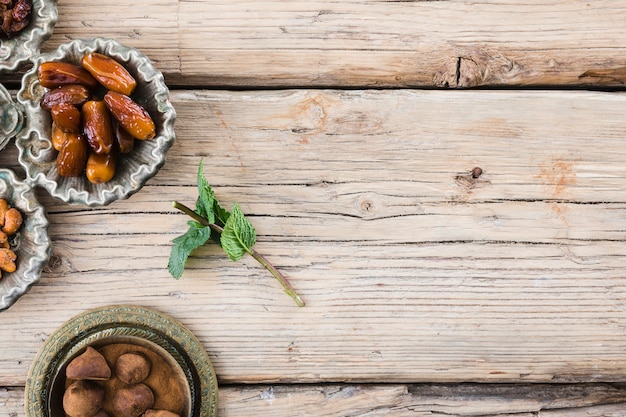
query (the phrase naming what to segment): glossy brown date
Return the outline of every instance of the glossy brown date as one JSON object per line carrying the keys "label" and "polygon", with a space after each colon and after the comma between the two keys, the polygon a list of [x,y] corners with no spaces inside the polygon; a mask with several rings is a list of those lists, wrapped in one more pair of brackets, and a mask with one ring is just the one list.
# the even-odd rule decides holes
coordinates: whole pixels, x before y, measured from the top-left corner
{"label": "glossy brown date", "polygon": [[133,150],[135,138],[123,128],[122,128],[117,120],[113,120],[114,130],[114,135],[117,149],[120,153],[124,154],[129,153]]}
{"label": "glossy brown date", "polygon": [[107,154],[101,154],[91,153],[88,158],[86,168],[86,174],[87,178],[91,183],[98,184],[104,183],[112,179],[115,173],[117,158],[116,152],[111,152]]}
{"label": "glossy brown date", "polygon": [[104,101],[113,116],[125,130],[135,138],[141,140],[145,140],[154,138],[156,134],[155,125],[149,114],[143,107],[127,96],[113,91],[108,91],[104,97]]}
{"label": "glossy brown date", "polygon": [[0,0],[0,37],[14,38],[17,35],[30,24],[33,5],[32,4],[32,0]]}
{"label": "glossy brown date", "polygon": [[50,111],[54,105],[61,103],[69,103],[79,107],[89,100],[91,96],[90,90],[85,86],[77,84],[69,84],[71,85],[66,85],[46,91],[43,96],[40,104],[43,109]]}
{"label": "glossy brown date", "polygon": [[115,60],[105,55],[99,53],[93,52],[84,55],[81,61],[81,65],[98,81],[109,90],[118,92],[129,96],[134,90],[137,84],[133,76],[119,63]]}
{"label": "glossy brown date", "polygon": [[68,134],[67,138],[61,148],[56,159],[57,169],[60,176],[67,177],[78,177],[84,173],[88,156],[88,145],[82,134]]}
{"label": "glossy brown date", "polygon": [[86,137],[88,143],[93,151],[98,154],[109,154],[113,148],[114,140],[111,118],[110,114],[104,102],[99,100],[90,100],[84,104],[82,108],[83,126],[83,131]]}
{"label": "glossy brown date", "polygon": [[69,103],[58,103],[52,107],[51,112],[52,120],[56,126],[65,132],[75,133],[79,133],[81,128],[81,111],[75,106]]}
{"label": "glossy brown date", "polygon": [[52,89],[63,85],[74,84],[83,85],[92,90],[97,89],[99,85],[98,81],[86,70],[80,66],[65,62],[49,61],[41,64],[37,70],[38,80],[43,87]]}
{"label": "glossy brown date", "polygon": [[51,132],[51,139],[52,145],[55,150],[60,151],[64,143],[67,138],[68,133],[61,130],[53,121]]}

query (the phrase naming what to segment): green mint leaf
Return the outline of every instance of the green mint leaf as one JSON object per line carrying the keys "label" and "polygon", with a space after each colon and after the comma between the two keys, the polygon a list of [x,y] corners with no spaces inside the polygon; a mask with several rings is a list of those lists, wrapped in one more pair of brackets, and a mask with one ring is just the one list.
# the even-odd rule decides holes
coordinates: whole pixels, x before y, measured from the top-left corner
{"label": "green mint leaf", "polygon": [[220,241],[223,249],[232,261],[236,261],[242,258],[245,253],[252,253],[251,248],[256,242],[256,232],[253,226],[244,215],[239,206],[235,203],[232,211],[225,224]]}
{"label": "green mint leaf", "polygon": [[199,165],[197,176],[198,198],[196,202],[196,207],[195,212],[204,218],[208,220],[209,223],[215,223],[214,207],[217,202],[213,191],[208,182],[204,176],[204,167],[202,159]]}
{"label": "green mint leaf", "polygon": [[216,198],[214,200],[213,210],[215,215],[216,220],[216,224],[222,227],[224,227],[227,222],[229,217],[230,217],[231,213],[225,209],[222,208]]}
{"label": "green mint leaf", "polygon": [[187,259],[193,250],[205,244],[211,236],[211,230],[209,227],[205,227],[196,222],[189,222],[190,226],[189,230],[184,234],[174,239],[168,264],[168,269],[170,273],[174,278],[178,279],[182,276]]}

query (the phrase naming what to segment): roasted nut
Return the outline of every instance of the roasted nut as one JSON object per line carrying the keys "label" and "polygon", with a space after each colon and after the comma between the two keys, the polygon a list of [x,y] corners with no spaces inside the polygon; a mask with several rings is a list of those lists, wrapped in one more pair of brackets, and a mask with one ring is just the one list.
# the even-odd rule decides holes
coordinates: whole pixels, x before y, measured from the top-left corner
{"label": "roasted nut", "polygon": [[52,107],[51,112],[52,120],[57,127],[65,132],[72,133],[79,133],[81,125],[81,112],[77,107],[69,103],[58,103]]}
{"label": "roasted nut", "polygon": [[137,384],[144,381],[150,375],[151,369],[151,364],[148,358],[143,354],[139,352],[130,352],[121,355],[116,361],[114,368],[116,376],[123,382],[127,384]]}
{"label": "roasted nut", "polygon": [[82,108],[83,128],[86,138],[91,148],[94,152],[99,154],[106,153],[110,153],[113,148],[114,142],[113,128],[110,114],[104,102],[97,100],[92,100],[85,103]]}
{"label": "roasted nut", "polygon": [[108,91],[104,97],[106,105],[115,119],[119,122],[121,126],[135,138],[140,140],[144,140],[154,138],[156,134],[154,122],[147,111],[143,107],[127,96],[113,91]]}
{"label": "roasted nut", "polygon": [[17,258],[16,254],[12,250],[5,248],[0,248],[0,270],[10,273],[15,272],[16,268],[15,262]]}
{"label": "roasted nut", "polygon": [[104,397],[104,389],[93,381],[81,380],[74,383],[67,388],[63,397],[63,406],[65,413],[71,417],[93,417],[100,409],[102,405]]}
{"label": "roasted nut", "polygon": [[117,120],[113,120],[114,132],[114,136],[117,149],[120,153],[125,154],[131,152],[134,147],[135,138],[123,128],[122,128]]}
{"label": "roasted nut", "polygon": [[10,207],[8,203],[5,199],[0,199],[0,227],[4,226],[4,221],[6,212]]}
{"label": "roasted nut", "polygon": [[88,346],[84,352],[72,360],[68,365],[66,369],[66,377],[69,379],[84,380],[108,380],[111,376],[111,370],[104,356],[91,346]]}
{"label": "roasted nut", "polygon": [[150,388],[144,384],[137,384],[135,385],[125,386],[116,391],[113,397],[113,410],[116,415],[120,417],[137,417],[143,414],[148,409],[152,408],[154,404],[154,395]]}
{"label": "roasted nut", "polygon": [[105,410],[101,409],[92,417],[110,417],[108,413]]}
{"label": "roasted nut", "polygon": [[7,234],[1,231],[0,232],[0,248],[10,249],[10,245]]}
{"label": "roasted nut", "polygon": [[4,226],[2,227],[2,231],[9,236],[13,235],[18,231],[22,224],[23,219],[21,213],[18,209],[14,208],[9,208],[6,212],[4,218]]}
{"label": "roasted nut", "polygon": [[92,90],[98,89],[99,84],[88,71],[81,67],[67,62],[49,61],[41,64],[38,69],[38,80],[43,87],[52,89],[63,85],[74,84],[83,85]]}
{"label": "roasted nut", "polygon": [[89,89],[83,85],[75,84],[68,85],[65,85],[46,91],[43,96],[40,104],[43,109],[50,111],[54,105],[61,103],[69,103],[79,107],[83,105],[91,96]]}
{"label": "roasted nut", "polygon": [[99,184],[104,183],[112,179],[115,174],[117,159],[117,151],[112,151],[111,153],[105,154],[90,153],[87,161],[86,172],[87,179],[94,184]]}
{"label": "roasted nut", "polygon": [[137,84],[132,75],[119,63],[111,57],[99,53],[93,52],[84,55],[81,61],[81,65],[97,80],[106,88],[113,91],[130,96]]}
{"label": "roasted nut", "polygon": [[67,138],[68,133],[60,129],[53,121],[51,131],[51,141],[52,145],[55,150],[60,151],[63,145]]}
{"label": "roasted nut", "polygon": [[76,177],[81,175],[84,171],[86,165],[88,154],[88,150],[89,146],[84,138],[81,134],[68,134],[67,138],[57,156],[57,169],[60,176],[67,177]]}

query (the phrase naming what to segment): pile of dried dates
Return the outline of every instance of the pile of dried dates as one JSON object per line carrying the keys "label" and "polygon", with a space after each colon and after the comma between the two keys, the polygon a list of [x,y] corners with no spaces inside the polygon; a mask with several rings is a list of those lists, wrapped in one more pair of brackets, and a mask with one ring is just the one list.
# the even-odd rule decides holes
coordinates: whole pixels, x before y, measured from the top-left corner
{"label": "pile of dried dates", "polygon": [[12,38],[29,25],[32,12],[32,0],[0,0],[0,37]]}
{"label": "pile of dried dates", "polygon": [[146,140],[154,138],[156,134],[154,122],[148,112],[130,97],[138,83],[124,66],[112,58],[103,54],[92,52],[84,55],[79,65],[66,62],[50,61],[41,64],[37,73],[40,84],[47,89],[40,104],[43,109],[50,111],[52,119],[52,146],[58,151],[57,168],[59,175],[65,177],[76,177],[85,174],[90,183],[99,184],[111,180],[115,174],[118,155],[132,152],[135,140]]}

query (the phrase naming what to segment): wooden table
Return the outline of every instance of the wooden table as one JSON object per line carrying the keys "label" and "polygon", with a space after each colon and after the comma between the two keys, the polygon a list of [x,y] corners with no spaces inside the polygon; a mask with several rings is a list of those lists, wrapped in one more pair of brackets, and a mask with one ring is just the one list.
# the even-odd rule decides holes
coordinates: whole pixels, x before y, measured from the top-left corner
{"label": "wooden table", "polygon": [[[262,1],[100,1],[58,0],[59,20],[44,52],[74,38],[110,37],[144,52],[165,75],[177,113],[176,140],[161,171],[131,198],[98,208],[66,205],[39,191],[51,222],[52,258],[39,283],[0,317],[0,417],[23,417],[23,389],[30,364],[45,339],[66,320],[86,310],[110,304],[129,304],[155,308],[178,319],[197,336],[210,356],[220,383],[219,416],[430,416],[435,415],[626,416],[626,100],[626,1]],[[237,202],[258,230],[257,248],[285,274],[307,304],[299,309],[270,275],[249,256],[234,264],[214,244],[195,251],[181,280],[174,280],[166,270],[172,239],[187,230],[186,217],[171,207],[172,199],[194,205],[196,168],[203,158],[206,177],[225,206]],[[0,155],[0,164],[20,171],[12,142]],[[15,94],[20,73],[0,78]]]}

